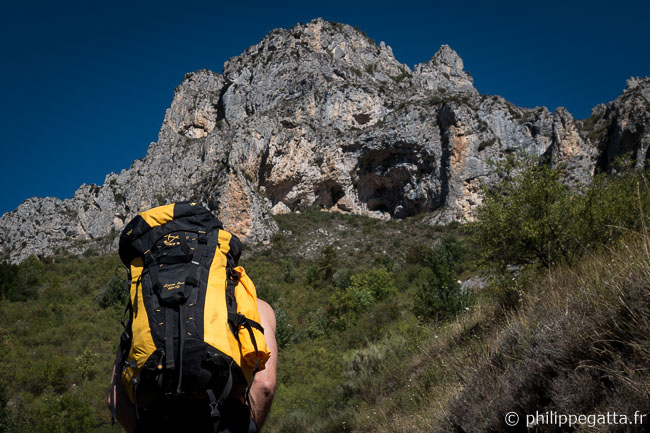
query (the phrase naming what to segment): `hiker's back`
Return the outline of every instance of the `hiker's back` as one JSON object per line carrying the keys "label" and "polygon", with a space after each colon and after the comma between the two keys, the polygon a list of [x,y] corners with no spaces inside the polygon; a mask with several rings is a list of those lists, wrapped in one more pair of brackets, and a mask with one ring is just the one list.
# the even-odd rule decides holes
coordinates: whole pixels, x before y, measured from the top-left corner
{"label": "hiker's back", "polygon": [[260,321],[255,287],[242,268],[236,266],[241,252],[241,244],[238,238],[223,230],[221,223],[206,209],[193,203],[184,202],[159,207],[139,214],[125,228],[120,238],[119,255],[128,269],[130,298],[127,308],[128,317],[116,358],[116,369],[130,399],[135,405],[139,421],[139,431],[180,431],[204,432],[216,431],[247,432],[255,426],[248,417],[247,394],[256,372],[263,369],[269,355]]}

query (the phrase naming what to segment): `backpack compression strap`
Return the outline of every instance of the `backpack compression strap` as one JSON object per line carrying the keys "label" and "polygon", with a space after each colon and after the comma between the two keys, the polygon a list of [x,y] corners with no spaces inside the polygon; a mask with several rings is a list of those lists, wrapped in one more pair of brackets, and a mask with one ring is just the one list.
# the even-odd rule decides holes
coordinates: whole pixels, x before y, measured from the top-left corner
{"label": "backpack compression strap", "polygon": [[[246,389],[245,398],[249,405],[250,406],[249,396],[252,385],[254,381],[255,376],[259,369],[260,357],[256,339],[254,335],[253,328],[258,329],[263,335],[264,331],[262,326],[258,323],[246,317],[239,313],[237,313],[232,320],[236,324],[237,330],[240,327],[244,327],[248,332],[250,336],[254,349],[256,353],[256,362],[252,374],[251,380]],[[234,335],[238,336],[238,333]]]}
{"label": "backpack compression strap", "polygon": [[239,340],[239,331],[240,327],[244,327],[248,331],[257,357],[255,365],[252,373],[251,380],[246,388],[245,397],[250,407],[249,396],[250,392],[255,376],[259,369],[260,357],[256,339],[254,335],[253,328],[258,330],[264,335],[264,329],[260,324],[248,318],[237,311],[237,305],[235,297],[235,288],[240,280],[241,274],[231,266],[227,266],[226,302],[228,314],[228,322],[233,333],[236,339]]}
{"label": "backpack compression strap", "polygon": [[214,431],[217,432],[221,416],[220,414],[220,410],[229,396],[232,389],[233,379],[232,375],[232,371],[233,361],[231,360],[228,366],[228,378],[223,390],[221,394],[217,400],[216,396],[211,388],[206,390],[210,404],[209,405],[211,410],[210,415],[213,423]]}

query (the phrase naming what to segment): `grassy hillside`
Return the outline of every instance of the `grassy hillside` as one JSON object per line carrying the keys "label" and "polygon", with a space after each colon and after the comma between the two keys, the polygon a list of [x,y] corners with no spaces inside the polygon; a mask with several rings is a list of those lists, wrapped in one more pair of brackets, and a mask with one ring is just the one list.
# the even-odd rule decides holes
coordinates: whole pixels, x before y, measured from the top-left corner
{"label": "grassy hillside", "polygon": [[[403,267],[404,258],[417,244],[425,248],[443,236],[457,235],[457,227],[444,229],[427,227],[416,219],[397,223],[321,212],[317,210],[278,218],[282,232],[275,237],[272,246],[249,246],[241,262],[256,283],[260,295],[275,307],[278,319],[278,338],[280,345],[280,384],[268,431],[294,427],[301,431],[302,421],[326,412],[336,419],[336,410],[351,402],[350,391],[341,387],[350,354],[369,343],[381,341],[393,333],[398,340],[402,331],[416,327],[417,320],[410,312],[405,291],[418,266]],[[97,256],[90,253],[83,257],[59,256],[40,260],[33,257],[17,266],[3,264],[0,309],[0,337],[4,350],[0,352],[0,361],[5,367],[0,372],[0,432],[120,431],[119,427],[111,427],[105,401],[105,393],[119,335],[125,297],[120,298],[122,272],[117,255]],[[331,298],[336,293],[342,294],[353,279],[365,298]],[[376,293],[363,293],[363,282],[378,276],[384,280]]]}
{"label": "grassy hillside", "polygon": [[[3,278],[3,300],[0,304],[0,338],[3,349],[0,353],[0,363],[5,367],[0,370],[0,431],[32,432],[121,431],[116,428],[110,428],[105,401],[105,393],[119,333],[122,306],[115,304],[102,308],[102,293],[109,291],[114,270],[119,260],[114,256],[100,257],[57,257],[41,261],[32,257],[17,267],[13,278]],[[11,268],[5,265],[5,274],[12,274]],[[25,300],[11,301],[8,297]]]}
{"label": "grassy hillside", "polygon": [[[269,246],[248,246],[241,261],[260,293],[277,311],[279,351],[278,391],[265,432],[416,432],[443,431],[468,432],[507,431],[504,414],[552,411],[581,414],[650,412],[650,239],[646,230],[649,196],[640,177],[595,182],[602,197],[594,200],[595,191],[570,192],[557,183],[553,173],[535,172],[539,179],[534,185],[516,182],[533,176],[525,171],[523,177],[513,177],[507,194],[486,191],[485,216],[472,226],[429,227],[417,218],[400,221],[381,221],[314,210],[276,218],[281,229]],[[110,425],[105,396],[123,311],[117,255],[94,256],[81,257],[30,258],[19,266],[2,265],[0,316],[0,363],[0,432],[98,432],[121,431]],[[574,215],[571,240],[559,245],[548,231],[573,223],[564,218],[569,211]],[[459,283],[480,271],[491,277],[486,288],[461,290]],[[499,253],[503,239],[521,250],[515,267]],[[642,431],[639,426],[594,425],[597,431]],[[502,202],[503,197],[517,197],[517,201]],[[537,426],[542,431],[556,431],[551,427]]]}

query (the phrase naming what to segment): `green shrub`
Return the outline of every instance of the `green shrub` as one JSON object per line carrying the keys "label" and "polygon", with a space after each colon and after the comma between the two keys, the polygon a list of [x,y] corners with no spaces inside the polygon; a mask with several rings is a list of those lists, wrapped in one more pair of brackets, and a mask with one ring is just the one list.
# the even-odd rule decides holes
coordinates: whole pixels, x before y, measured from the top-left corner
{"label": "green shrub", "polygon": [[320,276],[318,266],[316,265],[312,265],[307,268],[306,273],[306,283],[311,286],[313,286],[320,280]]}
{"label": "green shrub", "polygon": [[4,384],[0,383],[0,433],[9,433],[11,428],[10,421],[10,413],[7,407],[8,399],[4,386]]}
{"label": "green shrub", "polygon": [[75,358],[76,365],[78,373],[82,379],[92,379],[96,372],[96,367],[98,359],[97,355],[88,348],[85,348],[81,354]]}
{"label": "green shrub", "polygon": [[289,260],[283,260],[281,264],[282,272],[282,278],[285,283],[291,283],[295,282],[296,278],[294,272],[295,272],[294,267],[294,265],[293,261]]}
{"label": "green shrub", "polygon": [[372,268],[353,275],[350,278],[350,284],[347,289],[359,292],[364,291],[368,291],[374,300],[383,300],[389,295],[395,293],[397,290],[391,275],[385,268]]}
{"label": "green shrub", "polygon": [[495,266],[503,273],[508,265],[525,265],[537,263],[547,267],[554,263],[567,260],[576,249],[575,235],[571,226],[575,218],[575,209],[569,188],[561,182],[560,171],[538,164],[534,160],[512,157],[504,163],[498,166],[497,170],[502,180],[494,186],[486,187],[483,191],[483,203],[478,208],[475,215],[476,221],[473,225],[473,239],[481,248],[482,263]]}
{"label": "green shrub", "polygon": [[17,274],[19,266],[5,262],[1,262],[0,265],[0,301],[8,298],[14,290],[15,281]]}
{"label": "green shrub", "polygon": [[608,244],[617,239],[628,230],[641,230],[648,217],[650,209],[650,193],[646,175],[633,170],[629,170],[619,175],[611,176],[602,173],[594,177],[592,182],[580,198],[580,204],[579,219],[575,222],[578,227],[577,232],[581,234],[581,240],[584,245]]}
{"label": "green shrub", "polygon": [[38,381],[37,387],[42,387],[42,389],[50,388],[56,393],[62,394],[67,390],[71,380],[72,369],[70,363],[67,358],[59,356],[53,357],[45,362],[39,363],[35,366],[40,370],[35,375],[36,379],[40,377]]}
{"label": "green shrub", "polygon": [[406,339],[402,336],[388,337],[375,343],[371,343],[366,346],[359,349],[355,349],[346,354],[343,359],[343,368],[342,375],[345,380],[343,387],[343,391],[347,394],[357,394],[363,399],[372,403],[377,396],[372,390],[379,388],[382,380],[381,373],[381,369],[386,369],[400,360],[400,356],[403,355],[406,349]]}
{"label": "green shrub", "polygon": [[274,309],[276,317],[276,340],[279,347],[283,348],[295,341],[295,334],[294,330],[284,309],[280,306],[275,306]]}
{"label": "green shrub", "polygon": [[76,393],[69,392],[62,395],[45,394],[36,404],[34,413],[31,414],[31,423],[34,428],[32,431],[38,433],[44,433],[93,432],[97,431],[98,424],[97,419],[90,405]]}
{"label": "green shrub", "polygon": [[43,270],[43,265],[36,256],[30,256],[17,266],[13,265],[3,264],[3,277],[8,277],[7,281],[2,283],[3,296],[12,301],[25,301],[36,296],[38,292],[38,288],[40,284],[40,280]]}
{"label": "green shrub", "polygon": [[97,297],[97,301],[101,308],[107,308],[114,305],[125,305],[127,300],[128,292],[125,288],[125,281],[115,276],[113,276],[107,283],[102,286]]}
{"label": "green shrub", "polygon": [[334,274],[332,278],[332,283],[335,287],[339,288],[343,288],[347,287],[350,283],[350,278],[352,274],[348,268],[339,268]]}
{"label": "green shrub", "polygon": [[337,268],[339,261],[339,255],[332,244],[324,248],[321,253],[318,263],[318,272],[320,277],[324,280],[330,280],[335,272]]}
{"label": "green shrub", "polygon": [[306,321],[307,323],[306,327],[306,331],[307,335],[311,338],[317,338],[326,335],[328,327],[328,323],[326,314],[323,308],[318,309],[308,313]]}
{"label": "green shrub", "polygon": [[482,194],[483,202],[476,210],[475,221],[470,227],[472,239],[480,250],[480,258],[482,265],[497,273],[506,274],[509,267],[515,269],[531,265],[547,268],[558,263],[571,262],[580,257],[588,249],[598,245],[609,244],[627,230],[640,228],[647,218],[650,207],[650,195],[645,176],[632,170],[616,176],[597,175],[588,186],[581,189],[571,189],[563,181],[561,168],[551,168],[532,159],[512,156],[496,167],[501,180],[494,185],[484,187]]}
{"label": "green shrub", "polygon": [[336,328],[343,329],[347,328],[349,324],[356,320],[358,315],[372,305],[374,299],[369,288],[357,286],[350,286],[346,288],[337,290],[332,296],[329,301],[330,307],[330,314],[332,318],[332,323]]}
{"label": "green shrub", "polygon": [[[416,292],[414,312],[417,316],[429,319],[442,320],[452,318],[468,304],[467,296],[461,293],[455,268],[456,263],[462,255],[462,248],[454,241],[444,240],[435,244],[433,248],[420,247],[415,249],[418,253],[417,262],[423,267],[415,282]],[[412,250],[409,255],[416,254]]]}
{"label": "green shrub", "polygon": [[378,300],[384,299],[389,295],[395,293],[397,289],[391,276],[388,271],[383,268],[372,268],[350,276],[350,284],[344,288],[338,288],[329,300],[330,308],[330,314],[332,318],[332,324],[339,329],[345,329],[356,320],[361,313],[367,310]]}

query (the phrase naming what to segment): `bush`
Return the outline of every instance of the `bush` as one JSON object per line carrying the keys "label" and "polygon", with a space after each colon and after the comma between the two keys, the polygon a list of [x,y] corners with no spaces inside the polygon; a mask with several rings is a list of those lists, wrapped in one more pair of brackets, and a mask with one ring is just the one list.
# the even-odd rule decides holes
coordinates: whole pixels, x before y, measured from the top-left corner
{"label": "bush", "polygon": [[368,291],[374,300],[383,300],[389,295],[395,293],[397,289],[394,284],[392,277],[386,269],[382,268],[372,268],[351,276],[348,288],[350,290],[359,292]]}
{"label": "bush", "polygon": [[324,309],[320,308],[319,309],[309,312],[306,319],[307,323],[306,329],[307,335],[311,338],[317,338],[326,335],[327,331],[328,325],[327,317]]}
{"label": "bush", "polygon": [[332,284],[336,287],[342,289],[346,287],[350,284],[350,278],[352,274],[350,270],[346,268],[339,268],[334,274],[332,278]]}
{"label": "bush", "polygon": [[9,411],[7,407],[8,399],[4,386],[4,384],[0,383],[0,433],[8,433],[11,427],[10,422],[10,415]]}
{"label": "bush", "polygon": [[125,305],[127,300],[128,292],[125,288],[125,281],[115,276],[114,276],[100,289],[97,300],[101,308],[107,308],[114,305]]}
{"label": "bush", "polygon": [[1,269],[2,282],[1,283],[2,297],[14,301],[26,301],[36,296],[38,292],[38,287],[40,284],[40,277],[44,267],[37,257],[31,256],[18,265],[14,265],[3,263]]}
{"label": "bush", "polygon": [[91,379],[95,376],[98,356],[88,348],[85,348],[81,354],[74,359],[76,363],[77,371],[82,379]]}
{"label": "bush", "polygon": [[14,290],[15,281],[18,270],[18,266],[3,261],[0,265],[0,300],[7,299]]}
{"label": "bush", "polygon": [[293,261],[289,260],[283,260],[281,264],[281,267],[283,272],[282,277],[284,282],[287,283],[294,283],[296,279],[295,275],[294,274],[294,266]]}
{"label": "bush", "polygon": [[570,191],[561,181],[560,171],[541,165],[530,159],[517,159],[513,157],[496,168],[502,180],[495,185],[486,187],[483,191],[483,202],[476,212],[476,222],[472,225],[474,242],[482,247],[481,256],[482,262],[496,267],[498,271],[505,272],[507,265],[526,265],[540,262],[544,267],[570,258],[572,252],[576,251],[574,233],[571,229],[571,225],[575,218]]}
{"label": "bush", "polygon": [[343,359],[342,375],[345,380],[341,386],[344,393],[350,395],[355,394],[372,404],[377,397],[375,390],[379,388],[383,379],[381,375],[382,370],[388,370],[396,364],[403,362],[402,358],[406,350],[406,339],[400,335],[395,337],[387,337],[382,340],[348,352]]}
{"label": "bush", "polygon": [[[442,320],[453,317],[468,304],[467,296],[461,293],[457,278],[455,265],[462,253],[460,246],[450,240],[438,242],[433,248],[420,247],[416,249],[418,253],[417,262],[423,267],[416,281],[416,301],[414,307],[414,313],[418,316],[429,319]],[[411,251],[409,255],[413,255],[415,251]]]}
{"label": "bush", "polygon": [[620,175],[612,176],[601,174],[595,176],[592,182],[580,199],[579,219],[575,222],[579,227],[576,231],[581,234],[581,241],[586,245],[609,244],[629,230],[641,230],[650,210],[650,191],[648,187],[646,174],[640,173],[633,170],[629,170]]}
{"label": "bush", "polygon": [[391,276],[385,268],[372,268],[350,276],[350,284],[344,288],[338,288],[329,300],[330,308],[330,313],[333,325],[340,329],[344,329],[356,320],[360,314],[365,311],[378,300],[383,300],[389,295],[396,292],[397,289]]}
{"label": "bush", "polygon": [[318,262],[318,273],[321,279],[326,280],[330,280],[334,274],[337,268],[339,262],[339,258],[338,254],[333,246],[329,245],[322,250],[320,258]]}
{"label": "bush", "polygon": [[279,347],[283,348],[295,341],[295,335],[294,330],[284,309],[280,306],[276,306],[274,309],[276,317],[276,340]]}
{"label": "bush", "polygon": [[602,244],[609,244],[627,230],[640,228],[646,219],[650,208],[650,195],[645,177],[642,173],[630,171],[618,176],[597,175],[591,184],[581,190],[571,189],[563,183],[561,168],[550,168],[531,159],[512,157],[496,167],[501,180],[494,185],[484,187],[482,194],[483,202],[476,210],[474,223],[470,226],[471,236],[475,244],[479,247],[481,264],[495,273],[507,274],[507,269],[533,265],[547,268],[556,264],[575,261],[589,248]]}
{"label": "bush", "polygon": [[69,392],[62,395],[56,395],[46,394],[39,400],[35,406],[35,413],[32,414],[32,424],[36,433],[95,432],[98,426],[97,419],[90,405],[78,395],[75,393]]}

